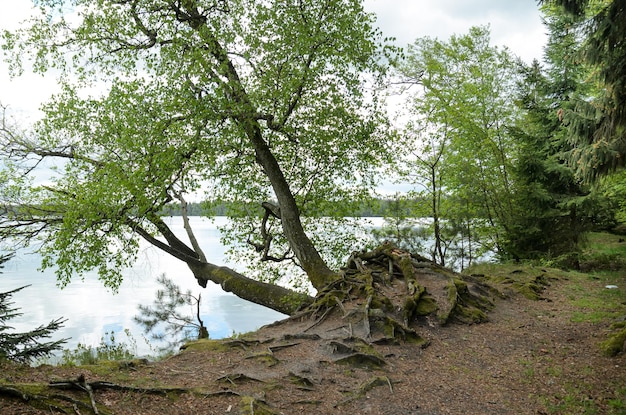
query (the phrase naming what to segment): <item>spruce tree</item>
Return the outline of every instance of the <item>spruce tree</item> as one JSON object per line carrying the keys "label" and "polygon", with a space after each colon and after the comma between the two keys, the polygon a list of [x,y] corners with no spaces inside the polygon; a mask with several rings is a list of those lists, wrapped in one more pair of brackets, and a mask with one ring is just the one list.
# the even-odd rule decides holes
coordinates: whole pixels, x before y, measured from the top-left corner
{"label": "spruce tree", "polygon": [[515,199],[518,210],[508,230],[508,240],[505,246],[506,253],[515,259],[553,257],[577,251],[583,234],[591,223],[593,194],[583,185],[567,162],[571,147],[563,120],[564,113],[573,109],[574,105],[571,100],[574,93],[579,93],[585,88],[582,80],[587,74],[585,66],[581,66],[578,58],[579,40],[573,25],[574,20],[571,16],[546,9],[546,25],[549,31],[549,38],[545,51],[546,69],[535,61],[531,66],[523,69],[524,79],[519,86],[519,105],[527,114],[515,133],[520,148],[515,170],[517,187]]}
{"label": "spruce tree", "polygon": [[569,128],[569,138],[574,147],[571,153],[571,161],[578,173],[588,181],[594,181],[625,165],[626,151],[626,0],[610,0],[599,2],[588,0],[551,0],[544,3],[559,5],[561,14],[575,19],[572,26],[583,40],[578,56],[594,69],[586,81],[588,85],[593,86],[595,90],[574,94],[575,106],[571,111],[564,113],[564,120]]}
{"label": "spruce tree", "polygon": [[[29,363],[36,359],[49,356],[56,350],[60,350],[67,339],[63,339],[55,341],[41,341],[50,338],[52,334],[60,328],[66,320],[62,318],[56,319],[44,326],[42,325],[31,331],[21,333],[19,332],[9,332],[13,327],[7,325],[8,321],[22,315],[17,308],[12,307],[14,303],[10,301],[12,295],[29,286],[28,285],[5,292],[0,292],[0,359],[4,358],[22,363]],[[0,254],[0,264],[3,264],[13,256],[10,254]]]}

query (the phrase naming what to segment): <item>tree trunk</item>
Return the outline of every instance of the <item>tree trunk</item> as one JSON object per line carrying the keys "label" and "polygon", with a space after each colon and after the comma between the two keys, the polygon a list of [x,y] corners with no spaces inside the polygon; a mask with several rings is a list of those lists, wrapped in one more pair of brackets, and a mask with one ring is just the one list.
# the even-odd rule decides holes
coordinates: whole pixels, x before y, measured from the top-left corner
{"label": "tree trunk", "polygon": [[201,286],[206,287],[207,281],[211,281],[220,285],[224,291],[231,292],[238,297],[269,308],[287,315],[292,315],[300,308],[312,302],[312,298],[304,294],[301,294],[280,286],[274,284],[270,284],[249,278],[229,268],[208,263],[192,264],[187,263]]}
{"label": "tree trunk", "polygon": [[235,67],[224,49],[207,27],[203,23],[201,27],[194,27],[204,39],[214,58],[220,63],[219,67],[222,75],[229,81],[220,85],[226,95],[231,96],[237,109],[232,116],[234,120],[242,129],[255,152],[256,160],[269,180],[276,196],[281,212],[281,221],[284,233],[295,255],[315,288],[319,290],[338,277],[337,274],[330,269],[306,234],[301,223],[299,209],[279,164],[263,136],[259,120],[259,115],[244,88]]}
{"label": "tree trunk", "polygon": [[246,277],[230,268],[209,263],[204,260],[204,255],[197,253],[178,238],[158,216],[152,215],[149,220],[156,226],[166,242],[157,239],[137,224],[128,222],[137,233],[151,244],[186,263],[201,286],[205,288],[209,280],[221,286],[224,291],[231,292],[241,298],[272,309],[288,315],[295,313],[300,307],[305,306],[312,301],[311,297],[277,285],[266,283]]}

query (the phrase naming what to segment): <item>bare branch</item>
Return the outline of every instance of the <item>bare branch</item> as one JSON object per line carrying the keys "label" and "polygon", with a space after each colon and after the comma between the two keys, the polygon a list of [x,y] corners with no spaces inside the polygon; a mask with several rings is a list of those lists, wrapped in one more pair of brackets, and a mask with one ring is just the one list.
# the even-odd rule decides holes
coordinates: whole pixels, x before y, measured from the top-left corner
{"label": "bare branch", "polygon": [[203,262],[207,262],[206,257],[200,246],[190,225],[188,215],[187,207],[188,205],[181,192],[176,192],[175,194],[176,198],[180,201],[183,221],[184,227],[186,231],[191,244],[194,250],[197,254],[199,260]]}

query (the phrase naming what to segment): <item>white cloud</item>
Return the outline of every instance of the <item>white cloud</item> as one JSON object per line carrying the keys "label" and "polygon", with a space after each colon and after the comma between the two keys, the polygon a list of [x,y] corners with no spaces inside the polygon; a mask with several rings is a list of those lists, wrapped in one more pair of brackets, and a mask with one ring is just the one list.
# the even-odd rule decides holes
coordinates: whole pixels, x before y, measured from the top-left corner
{"label": "white cloud", "polygon": [[[35,74],[26,69],[23,75],[16,77],[11,77],[8,63],[7,65],[4,54],[0,63],[0,103],[8,107],[9,114],[21,122],[29,123],[35,120],[40,116],[38,109],[54,92],[58,91],[58,87],[54,77]],[[36,15],[37,11],[30,0],[14,0],[3,5],[0,17],[0,31],[7,30],[11,31],[18,29],[23,22]]]}
{"label": "white cloud", "polygon": [[515,54],[530,63],[534,58],[541,59],[545,35],[538,6],[534,0],[518,0],[512,1],[490,0],[365,0],[366,10],[373,12],[378,16],[378,24],[385,36],[392,36],[396,38],[399,45],[404,46],[415,41],[419,37],[429,36],[444,40],[455,34],[460,35],[468,32],[470,27],[480,25],[490,25],[493,44],[508,47]]}

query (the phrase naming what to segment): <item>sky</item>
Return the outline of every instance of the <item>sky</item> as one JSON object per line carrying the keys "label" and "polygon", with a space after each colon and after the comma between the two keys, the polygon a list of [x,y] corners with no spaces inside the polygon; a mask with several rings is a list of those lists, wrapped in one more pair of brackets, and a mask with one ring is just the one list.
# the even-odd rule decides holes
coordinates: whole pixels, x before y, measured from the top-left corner
{"label": "sky", "polygon": [[[535,58],[541,59],[543,46],[546,39],[536,0],[365,0],[365,9],[377,15],[378,24],[384,36],[395,37],[398,46],[405,46],[415,41],[418,37],[429,36],[444,40],[455,34],[461,35],[467,33],[470,27],[477,25],[490,25],[493,45],[507,46],[513,53],[529,63]],[[0,103],[9,107],[9,113],[18,120],[28,122],[33,121],[38,117],[37,108],[58,89],[53,76],[45,77],[27,73],[18,78],[10,79],[7,66],[2,60],[0,64]],[[5,0],[0,15],[0,29],[14,29],[31,14],[32,0]]]}
{"label": "sky", "polygon": [[472,26],[489,25],[491,30],[492,44],[499,46],[507,46],[513,53],[529,64],[534,58],[541,60],[546,39],[546,34],[536,0],[365,0],[365,8],[377,15],[378,25],[385,36],[394,36],[399,46],[405,46],[424,36],[434,37],[444,40],[453,35],[467,34]]}

